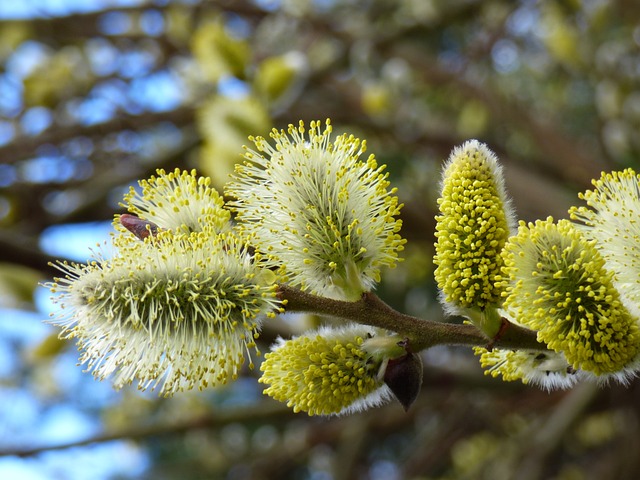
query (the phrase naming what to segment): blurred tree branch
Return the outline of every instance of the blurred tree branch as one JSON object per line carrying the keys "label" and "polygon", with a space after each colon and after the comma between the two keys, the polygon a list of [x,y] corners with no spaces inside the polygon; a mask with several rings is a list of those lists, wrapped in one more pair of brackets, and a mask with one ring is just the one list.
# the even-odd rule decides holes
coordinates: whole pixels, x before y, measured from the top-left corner
{"label": "blurred tree branch", "polygon": [[228,409],[222,412],[212,412],[204,416],[164,425],[156,424],[146,426],[140,425],[116,432],[104,433],[81,440],[60,444],[20,449],[0,450],[0,457],[9,456],[29,457],[45,452],[119,440],[135,440],[166,435],[174,435],[197,429],[212,429],[238,422],[248,422],[276,420],[281,417],[285,417],[293,415],[292,411],[281,404],[274,402],[264,402],[258,407],[254,406],[247,408]]}
{"label": "blurred tree branch", "polygon": [[192,124],[194,119],[194,106],[186,106],[164,112],[145,113],[138,115],[128,115],[121,113],[110,121],[88,125],[76,125],[63,126],[59,125],[53,126],[36,136],[24,136],[16,138],[10,143],[0,147],[0,155],[1,163],[14,163],[34,155],[39,148],[46,144],[61,144],[77,137],[102,138],[112,133],[127,130],[141,131],[164,122],[169,122],[180,128]]}

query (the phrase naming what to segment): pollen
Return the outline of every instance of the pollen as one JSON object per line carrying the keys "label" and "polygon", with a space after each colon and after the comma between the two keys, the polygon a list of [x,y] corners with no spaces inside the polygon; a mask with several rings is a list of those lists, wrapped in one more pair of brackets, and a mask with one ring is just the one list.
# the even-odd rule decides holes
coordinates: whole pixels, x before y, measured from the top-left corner
{"label": "pollen", "polygon": [[381,402],[387,396],[387,388],[377,376],[381,361],[375,361],[372,355],[362,348],[365,336],[371,336],[369,327],[356,326],[342,329],[332,330],[327,328],[285,341],[281,340],[271,352],[266,354],[261,369],[263,373],[260,382],[269,385],[263,392],[276,400],[284,402],[296,412],[305,412],[311,415],[330,415],[342,413],[351,408],[361,408]]}
{"label": "pollen", "polygon": [[212,228],[219,232],[229,229],[230,212],[224,208],[223,199],[211,185],[211,180],[207,177],[199,177],[195,170],[187,171],[176,169],[170,172],[159,169],[154,176],[139,182],[140,189],[131,187],[129,192],[125,195],[123,205],[130,212],[165,229],[175,230],[180,229],[187,233],[193,231],[201,231],[205,228]]}
{"label": "pollen", "polygon": [[367,144],[352,135],[333,136],[333,127],[329,121],[323,123],[315,121],[306,126],[303,122],[289,126],[287,130],[272,130],[270,143],[262,137],[253,138],[254,149],[246,148],[245,163],[237,166],[233,180],[227,185],[226,194],[236,200],[229,203],[236,212],[240,230],[254,240],[253,245],[258,251],[267,252],[285,268],[290,284],[329,297],[353,300],[376,285],[381,267],[395,267],[405,242],[399,234],[401,222],[397,217],[402,206],[390,186],[384,164],[379,166],[371,156],[362,159]]}
{"label": "pollen", "polygon": [[510,206],[503,184],[501,169],[494,154],[483,144],[476,141],[470,141],[453,151],[444,169],[441,195],[438,201],[440,213],[436,218],[436,232],[435,277],[447,303],[464,308],[484,309],[487,305],[500,304],[501,292],[497,282],[502,264],[500,253],[512,229]]}
{"label": "pollen", "polygon": [[485,370],[485,374],[495,378],[500,377],[505,381],[520,381],[524,384],[531,384],[538,385],[546,390],[565,389],[573,386],[583,377],[570,366],[563,354],[554,352],[516,351],[493,348],[491,351],[481,347],[474,347],[474,353],[480,356],[480,364]]}
{"label": "pollen", "polygon": [[118,388],[136,381],[140,389],[159,388],[161,394],[170,395],[178,391],[204,388],[227,383],[238,377],[245,360],[258,353],[254,339],[258,335],[263,319],[281,308],[275,293],[275,285],[267,280],[270,276],[264,275],[258,259],[249,257],[242,241],[229,232],[217,234],[207,229],[199,232],[177,233],[167,230],[141,240],[123,231],[112,240],[118,254],[107,260],[98,255],[94,261],[85,265],[62,263],[58,266],[65,276],[48,285],[60,295],[53,300],[62,306],[61,313],[51,322],[61,327],[63,337],[77,339],[81,354],[80,360],[100,380],[113,377],[114,386]]}
{"label": "pollen", "polygon": [[624,292],[622,300],[625,305],[636,317],[640,317],[640,278],[637,273],[640,269],[640,223],[637,216],[640,211],[640,176],[631,168],[619,172],[603,173],[599,179],[593,181],[594,189],[582,193],[578,196],[586,202],[586,206],[572,207],[569,212],[577,227],[587,237],[596,241],[596,246],[610,269],[616,272],[614,283],[619,292]]}
{"label": "pollen", "polygon": [[527,224],[521,222],[517,236],[511,238],[504,250],[504,273],[511,281],[506,287],[505,308],[512,313],[521,324],[538,331],[538,338],[554,351],[563,353],[572,367],[592,372],[596,376],[620,371],[634,359],[640,348],[640,332],[636,320],[622,302],[619,294],[614,285],[614,273],[606,268],[605,260],[597,249],[595,241],[587,239],[569,220],[561,220],[557,223],[549,219]]}

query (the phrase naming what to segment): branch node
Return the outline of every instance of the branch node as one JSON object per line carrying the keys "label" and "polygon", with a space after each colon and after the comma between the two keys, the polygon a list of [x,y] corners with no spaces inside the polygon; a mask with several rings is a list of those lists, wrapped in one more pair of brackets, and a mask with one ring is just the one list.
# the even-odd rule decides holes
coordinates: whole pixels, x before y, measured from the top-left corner
{"label": "branch node", "polygon": [[492,351],[495,346],[502,338],[511,325],[508,319],[504,317],[500,317],[501,323],[497,333],[494,335],[489,343],[486,347],[487,351]]}

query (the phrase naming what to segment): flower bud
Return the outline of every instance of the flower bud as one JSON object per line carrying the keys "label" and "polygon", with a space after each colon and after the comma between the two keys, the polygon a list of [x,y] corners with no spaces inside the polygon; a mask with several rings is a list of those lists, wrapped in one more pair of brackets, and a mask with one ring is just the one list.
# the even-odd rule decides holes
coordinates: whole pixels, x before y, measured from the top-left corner
{"label": "flower bud", "polygon": [[133,215],[127,214],[122,214],[119,218],[120,223],[129,231],[135,235],[138,239],[143,240],[148,237],[156,235],[158,232],[158,226],[152,222],[145,220]]}
{"label": "flower bud", "polygon": [[423,366],[421,358],[417,353],[409,352],[398,358],[390,359],[387,364],[384,375],[384,382],[390,389],[406,411],[414,402],[420,392],[423,376]]}
{"label": "flower bud", "polygon": [[483,144],[474,139],[453,150],[444,168],[442,182],[441,195],[438,201],[440,213],[436,218],[436,254],[434,260],[436,265],[435,276],[445,304],[452,312],[466,315],[466,310],[482,311],[502,303],[501,290],[497,283],[502,265],[501,251],[512,229],[513,223],[510,202],[505,192],[501,168],[494,154]]}
{"label": "flower bud", "polygon": [[263,373],[260,382],[269,385],[263,392],[279,401],[284,402],[296,412],[304,411],[311,415],[331,415],[358,411],[378,405],[386,401],[390,396],[390,392],[379,377],[378,373],[383,360],[363,349],[363,344],[374,332],[374,328],[357,325],[351,325],[340,329],[323,328],[289,340],[280,339],[265,356],[261,369]]}

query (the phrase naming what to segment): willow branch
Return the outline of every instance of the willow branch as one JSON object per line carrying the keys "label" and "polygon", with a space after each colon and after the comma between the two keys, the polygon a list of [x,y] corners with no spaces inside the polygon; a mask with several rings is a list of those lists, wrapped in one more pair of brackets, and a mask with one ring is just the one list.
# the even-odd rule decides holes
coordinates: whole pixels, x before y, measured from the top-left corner
{"label": "willow branch", "polygon": [[166,424],[140,425],[112,432],[105,432],[80,440],[64,443],[23,448],[11,448],[0,450],[0,457],[9,456],[29,457],[44,452],[72,448],[124,439],[137,440],[145,438],[179,434],[196,429],[206,429],[219,428],[228,424],[258,421],[265,421],[271,418],[286,417],[292,415],[291,409],[280,403],[270,402],[264,402],[258,406],[231,408],[217,412],[211,412],[206,415],[181,421]]}
{"label": "willow branch", "polygon": [[384,302],[373,293],[366,293],[356,302],[341,301],[318,296],[281,284],[278,290],[279,297],[285,302],[285,309],[289,312],[310,312],[349,320],[362,324],[386,329],[400,334],[409,338],[413,349],[417,351],[439,345],[457,345],[495,347],[522,350],[547,350],[547,346],[537,341],[536,332],[505,321],[505,326],[496,338],[489,338],[474,326],[431,321],[398,312]]}
{"label": "willow branch", "polygon": [[0,163],[15,163],[34,154],[38,148],[47,143],[60,144],[73,138],[82,136],[92,138],[104,137],[111,133],[129,129],[140,131],[146,128],[155,126],[163,122],[169,122],[179,127],[183,127],[189,125],[193,122],[195,109],[191,106],[186,106],[166,112],[155,112],[136,115],[121,113],[108,121],[84,126],[76,124],[63,126],[59,125],[53,126],[36,136],[19,136],[10,143],[0,148]]}

